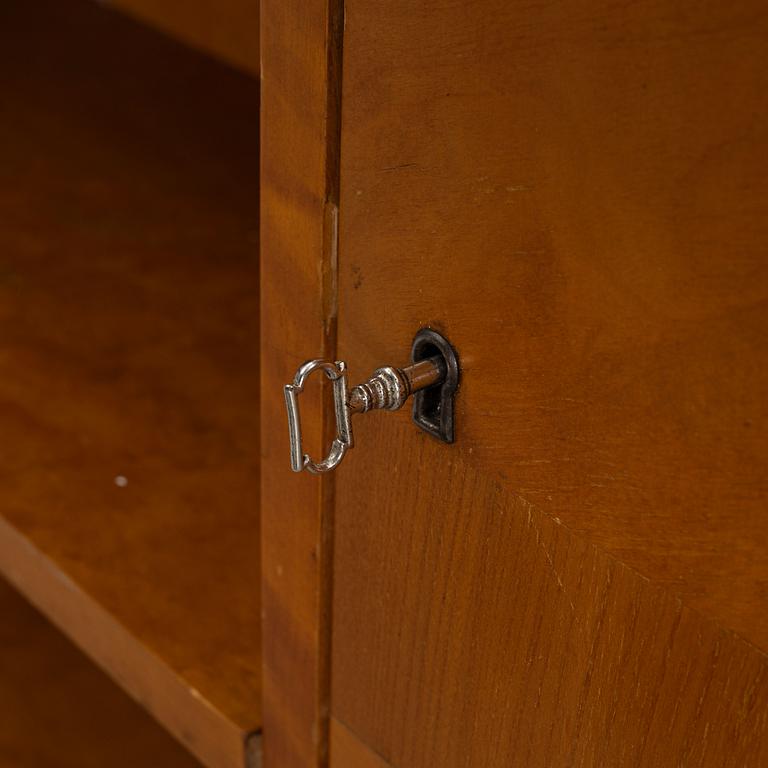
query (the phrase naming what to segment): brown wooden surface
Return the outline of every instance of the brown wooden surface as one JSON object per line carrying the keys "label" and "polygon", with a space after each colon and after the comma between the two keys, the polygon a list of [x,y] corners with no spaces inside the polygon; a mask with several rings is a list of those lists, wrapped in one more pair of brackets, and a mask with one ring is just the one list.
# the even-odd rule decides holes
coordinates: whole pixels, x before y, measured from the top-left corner
{"label": "brown wooden surface", "polygon": [[[444,447],[406,425],[390,426],[384,416],[370,425],[354,449],[370,468],[366,483],[339,482],[336,524],[332,711],[362,742],[399,768],[446,766],[550,768],[572,766],[724,767],[761,766],[768,762],[768,659],[760,651],[593,545],[455,456],[444,465]],[[376,469],[376,456],[393,456],[389,472]],[[333,758],[332,768],[356,768],[356,761]],[[374,499],[375,513],[365,513]]]}
{"label": "brown wooden surface", "polygon": [[259,74],[259,0],[176,0],[106,0],[116,7],[158,27],[185,42],[217,56],[254,74]]}
{"label": "brown wooden surface", "polygon": [[414,332],[425,323],[441,329],[456,344],[463,364],[455,447],[436,446],[409,424],[408,412],[361,417],[355,424],[356,447],[338,473],[332,712],[398,768],[438,765],[539,765],[758,765],[765,757],[768,548],[766,461],[768,450],[768,127],[759,117],[768,105],[768,10],[757,1],[614,4],[585,0],[567,6],[488,1],[470,11],[458,4],[348,1],[345,7],[338,352],[358,379],[380,364],[405,360]]}
{"label": "brown wooden surface", "polygon": [[174,669],[141,639],[130,632],[103,606],[98,603],[65,574],[55,562],[45,556],[5,520],[0,517],[0,562],[9,581],[31,599],[34,605],[58,627],[95,662],[109,673],[113,680],[208,766],[255,766],[255,762],[248,763],[244,755],[260,747],[258,734],[247,734],[222,711],[205,700],[204,691],[193,687],[184,673]]}
{"label": "brown wooden surface", "polygon": [[0,582],[0,746],[0,764],[5,768],[133,768],[152,765],[168,768],[193,768],[200,765],[195,760],[39,614],[4,582]]}
{"label": "brown wooden surface", "polygon": [[351,768],[387,768],[388,764],[366,746],[342,723],[334,718],[330,719],[330,760],[332,765],[339,766],[347,766]]}
{"label": "brown wooden surface", "polygon": [[[306,768],[327,764],[329,674],[331,541],[334,476],[321,478],[291,473],[283,385],[291,381],[299,364],[313,356],[334,359],[336,323],[336,245],[338,149],[338,55],[340,4],[333,0],[263,0],[261,20],[262,79],[261,244],[262,288],[262,598],[264,673],[264,759],[266,768]],[[311,383],[301,401],[305,447],[317,456],[330,441],[332,411],[320,408],[320,382]]]}
{"label": "brown wooden surface", "polygon": [[[18,585],[48,610],[70,611],[61,625],[140,698],[151,698],[159,680],[179,678],[154,705],[154,713],[211,765],[242,765],[243,738],[260,726],[258,483],[258,83],[89,2],[7,2],[0,9],[0,364],[0,513],[5,521],[0,569],[12,576],[33,563],[44,563],[41,577]],[[111,656],[104,637],[122,633],[126,656]],[[87,595],[97,607],[80,622],[76,595]],[[197,713],[191,723],[178,722],[181,710]],[[68,604],[53,598],[66,586]],[[15,532],[26,546],[9,546]]]}

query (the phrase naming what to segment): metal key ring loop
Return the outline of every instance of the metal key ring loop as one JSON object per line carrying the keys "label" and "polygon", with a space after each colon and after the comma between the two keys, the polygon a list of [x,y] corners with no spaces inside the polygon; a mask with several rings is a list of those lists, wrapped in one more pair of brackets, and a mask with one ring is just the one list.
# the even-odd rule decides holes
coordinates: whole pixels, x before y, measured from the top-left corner
{"label": "metal key ring loop", "polygon": [[[291,467],[294,472],[300,472],[304,469],[314,474],[320,474],[334,469],[342,460],[346,452],[353,444],[350,416],[347,406],[346,364],[342,361],[333,363],[320,359],[314,359],[306,362],[299,367],[292,384],[284,385],[284,393],[288,415],[291,456]],[[316,370],[322,370],[328,379],[333,382],[333,390],[336,427],[336,435],[326,457],[317,463],[311,457],[303,452],[300,415],[298,397],[303,390],[306,380]]]}

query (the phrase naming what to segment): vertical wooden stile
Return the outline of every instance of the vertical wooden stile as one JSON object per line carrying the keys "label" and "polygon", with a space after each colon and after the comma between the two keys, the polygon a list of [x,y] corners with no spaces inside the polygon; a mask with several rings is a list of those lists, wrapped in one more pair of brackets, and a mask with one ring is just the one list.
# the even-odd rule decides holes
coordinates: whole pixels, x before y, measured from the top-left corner
{"label": "vertical wooden stile", "polygon": [[[262,99],[261,173],[262,427],[262,574],[264,669],[264,768],[306,768],[327,765],[332,537],[334,478],[291,474],[282,386],[291,380],[299,363],[312,356],[334,359],[336,343],[336,283],[340,83],[342,3],[337,0],[264,0],[261,5]],[[322,408],[318,392],[307,394],[303,425],[307,445],[319,450],[333,428],[332,413]]]}

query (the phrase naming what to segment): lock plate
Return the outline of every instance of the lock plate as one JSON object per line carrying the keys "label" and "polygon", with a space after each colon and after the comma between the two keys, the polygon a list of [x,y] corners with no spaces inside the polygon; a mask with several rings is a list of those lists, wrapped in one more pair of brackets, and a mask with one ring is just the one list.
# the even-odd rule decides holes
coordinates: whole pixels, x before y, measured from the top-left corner
{"label": "lock plate", "polygon": [[441,358],[445,368],[445,374],[442,382],[413,393],[412,421],[420,428],[445,443],[453,443],[455,430],[454,401],[459,382],[459,366],[458,357],[454,348],[441,334],[431,328],[422,328],[417,333],[412,343],[411,358],[412,364],[436,357]]}

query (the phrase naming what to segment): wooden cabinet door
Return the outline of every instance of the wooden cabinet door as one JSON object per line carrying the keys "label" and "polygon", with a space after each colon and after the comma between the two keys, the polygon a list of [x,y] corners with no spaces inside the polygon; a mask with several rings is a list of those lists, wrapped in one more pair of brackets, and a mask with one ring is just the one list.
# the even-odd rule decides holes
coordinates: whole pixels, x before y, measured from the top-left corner
{"label": "wooden cabinet door", "polygon": [[527,3],[492,0],[477,3],[346,0],[343,52],[338,280],[338,354],[357,381],[381,364],[405,362],[414,332],[426,325],[440,330],[456,345],[462,366],[454,446],[442,445],[413,426],[407,409],[355,417],[355,447],[336,474],[331,685],[331,766],[418,768],[574,766],[768,766],[768,218],[768,6],[756,0]]}

